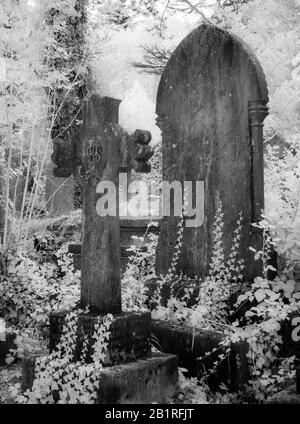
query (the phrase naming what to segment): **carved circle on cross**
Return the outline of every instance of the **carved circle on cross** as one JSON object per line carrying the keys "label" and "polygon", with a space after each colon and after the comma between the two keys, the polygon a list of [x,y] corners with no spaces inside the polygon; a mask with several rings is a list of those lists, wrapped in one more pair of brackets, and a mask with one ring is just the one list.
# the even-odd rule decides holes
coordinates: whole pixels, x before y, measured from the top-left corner
{"label": "carved circle on cross", "polygon": [[95,169],[100,162],[102,157],[102,151],[101,147],[97,141],[96,139],[89,139],[86,144],[86,155],[89,165],[90,169]]}

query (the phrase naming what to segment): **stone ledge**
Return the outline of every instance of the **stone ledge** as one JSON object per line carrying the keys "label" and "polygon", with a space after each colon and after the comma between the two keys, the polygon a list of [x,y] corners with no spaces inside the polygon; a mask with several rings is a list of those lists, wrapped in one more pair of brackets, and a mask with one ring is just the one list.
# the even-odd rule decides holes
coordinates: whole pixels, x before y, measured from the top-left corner
{"label": "stone ledge", "polygon": [[[214,361],[218,360],[218,354],[222,353],[221,349],[200,362],[198,358],[218,346],[220,341],[224,338],[223,334],[217,331],[195,330],[187,327],[158,320],[152,320],[151,325],[151,330],[158,342],[160,348],[163,352],[177,355],[179,359],[179,365],[189,370],[189,376],[201,377],[204,367],[207,369],[211,367]],[[209,377],[208,383],[213,390],[217,388],[220,382],[224,382],[232,391],[240,389],[248,380],[248,364],[246,356],[248,349],[247,343],[239,343],[232,346],[232,350],[228,361],[224,361],[218,368],[218,376]],[[237,367],[237,357],[241,366]]]}
{"label": "stone ledge", "polygon": [[277,393],[270,398],[268,399],[267,403],[270,404],[300,404],[300,393],[296,393],[296,384],[294,383],[283,390]]}
{"label": "stone ledge", "polygon": [[[100,380],[97,404],[140,404],[165,403],[175,394],[178,377],[178,358],[173,355],[154,353],[145,358],[136,360],[128,363],[103,368],[99,373]],[[23,358],[22,366],[23,370],[22,375],[22,392],[32,388],[34,377],[36,356]]]}
{"label": "stone ledge", "polygon": [[[150,340],[151,334],[150,330],[151,316],[149,312],[137,313],[123,313],[114,315],[114,320],[111,327],[111,333],[108,348],[108,353],[105,365],[114,365],[121,362],[133,360],[137,358],[145,357],[151,352]],[[74,360],[78,360],[81,352],[83,340],[83,335],[87,335],[89,347],[87,357],[87,362],[91,362],[92,347],[93,343],[92,336],[94,332],[94,324],[99,317],[92,314],[81,314],[79,318],[77,346]],[[63,327],[64,320],[67,313],[65,310],[61,312],[54,312],[50,314],[50,329],[49,346],[51,352],[58,343]]]}
{"label": "stone ledge", "polygon": [[[154,233],[159,233],[160,229],[160,224],[161,218],[158,217],[154,218],[149,217],[149,219],[124,219],[120,218],[120,228],[126,230],[130,231],[134,230],[141,231],[145,230],[149,227],[150,231]],[[82,226],[81,222],[76,223],[65,226],[64,221],[65,223],[66,219],[61,219],[61,220],[54,222],[47,227],[48,231],[61,232],[63,227],[69,234],[75,231],[81,231]],[[158,223],[155,225],[152,223],[154,222]]]}
{"label": "stone ledge", "polygon": [[[73,243],[68,245],[68,253],[75,255],[77,255],[81,257],[81,244],[77,243]],[[132,255],[132,252],[128,251],[129,246],[121,246],[120,249],[121,256],[125,256],[128,257]],[[143,252],[147,252],[147,247],[145,246],[143,246],[139,248],[139,251]]]}

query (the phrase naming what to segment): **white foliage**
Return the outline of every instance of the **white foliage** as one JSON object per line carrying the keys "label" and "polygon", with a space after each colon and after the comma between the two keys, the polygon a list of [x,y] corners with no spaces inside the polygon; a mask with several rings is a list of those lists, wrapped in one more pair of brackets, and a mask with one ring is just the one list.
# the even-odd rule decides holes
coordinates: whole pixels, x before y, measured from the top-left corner
{"label": "white foliage", "polygon": [[0,318],[0,341],[5,341],[6,337],[6,325],[4,320]]}
{"label": "white foliage", "polygon": [[120,124],[128,131],[132,132],[138,128],[151,131],[152,137],[152,144],[157,144],[161,139],[160,131],[155,122],[155,104],[149,96],[146,90],[137,79],[134,84],[125,94],[124,99],[120,106]]}

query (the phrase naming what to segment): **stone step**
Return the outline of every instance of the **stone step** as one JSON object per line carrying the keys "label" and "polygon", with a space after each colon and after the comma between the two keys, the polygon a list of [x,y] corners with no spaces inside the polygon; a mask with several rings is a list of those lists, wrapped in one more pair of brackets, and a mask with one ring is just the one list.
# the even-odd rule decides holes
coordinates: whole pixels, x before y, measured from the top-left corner
{"label": "stone step", "polygon": [[97,403],[102,404],[138,404],[167,403],[170,398],[175,394],[178,375],[178,360],[176,356],[167,354],[155,353],[146,358],[104,369],[101,372],[101,381]]}
{"label": "stone step", "polygon": [[[178,360],[176,356],[167,354],[157,353],[126,363],[104,368],[99,372],[99,380],[100,380],[97,404],[140,404],[167,403],[170,398],[175,394],[178,377]],[[22,390],[31,389],[34,379],[35,357],[28,357],[23,359]]]}
{"label": "stone step", "polygon": [[[79,243],[73,243],[68,246],[68,252],[74,255],[80,255],[81,258],[81,244]],[[120,249],[121,257],[124,256],[129,257],[131,254],[132,253],[128,251],[128,248],[132,246],[127,245],[129,246],[121,246]],[[147,247],[146,246],[142,246],[138,248],[141,252],[145,252],[147,251]]]}

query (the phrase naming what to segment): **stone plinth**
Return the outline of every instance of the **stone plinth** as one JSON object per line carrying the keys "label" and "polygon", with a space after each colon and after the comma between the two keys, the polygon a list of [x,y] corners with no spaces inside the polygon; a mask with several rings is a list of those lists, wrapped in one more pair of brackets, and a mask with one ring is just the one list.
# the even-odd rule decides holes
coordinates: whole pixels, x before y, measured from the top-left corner
{"label": "stone plinth", "polygon": [[[158,353],[147,356],[147,358],[135,360],[129,363],[125,363],[111,367],[103,368],[99,373],[100,380],[97,404],[139,404],[166,403],[175,393],[178,375],[177,371],[178,361],[177,356]],[[35,357],[23,359],[23,376],[22,387],[23,391],[32,388],[34,377]]]}
{"label": "stone plinth", "polygon": [[[146,357],[150,352],[150,321],[151,317],[149,312],[141,313],[123,313],[114,315],[114,319],[112,324],[107,356],[105,365],[112,365],[142,357]],[[82,349],[83,335],[87,335],[89,347],[87,357],[87,362],[91,362],[91,358],[93,341],[92,336],[94,332],[94,324],[99,319],[97,315],[88,314],[79,316],[77,346],[74,359],[78,361]],[[49,342],[50,351],[52,351],[58,343],[62,332],[66,312],[55,312],[50,314],[50,344]]]}
{"label": "stone plinth", "polygon": [[[157,339],[162,352],[178,355],[179,361],[179,366],[188,369],[190,376],[196,376],[200,378],[204,370],[212,368],[213,362],[218,361],[218,354],[224,353],[221,349],[201,361],[197,358],[205,356],[205,352],[210,352],[213,348],[217,348],[224,337],[222,333],[216,331],[198,330],[193,331],[193,329],[187,327],[158,320],[151,321],[151,331]],[[218,368],[218,375],[210,377],[208,383],[212,389],[216,389],[220,382],[224,382],[231,390],[236,390],[242,388],[243,384],[248,381],[248,366],[246,355],[248,348],[246,343],[240,343],[232,346],[232,351],[229,357],[229,361],[224,361]],[[240,365],[237,368],[237,358]]]}
{"label": "stone plinth", "polygon": [[176,356],[157,353],[151,355],[147,358],[134,361],[127,364],[123,364],[105,369],[101,373],[101,380],[97,404],[140,404],[165,403],[174,395],[177,381],[177,372],[178,360]]}
{"label": "stone plinth", "polygon": [[[176,355],[159,353],[151,354],[150,345],[150,317],[150,313],[123,313],[114,315],[107,352],[107,357],[103,364],[104,368],[97,372],[99,376],[99,390],[96,404],[140,404],[165,403],[175,394],[178,375],[178,359]],[[77,348],[73,361],[78,361],[82,343],[83,335],[87,335],[89,343],[87,362],[92,363],[91,350],[92,342],[91,337],[94,331],[94,325],[99,316],[89,314],[79,315]],[[55,349],[60,337],[67,312],[57,312],[50,315],[50,350]],[[31,389],[34,381],[36,356],[23,358],[22,390]]]}

